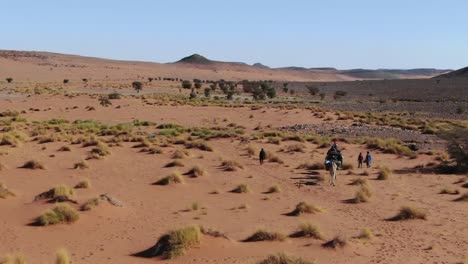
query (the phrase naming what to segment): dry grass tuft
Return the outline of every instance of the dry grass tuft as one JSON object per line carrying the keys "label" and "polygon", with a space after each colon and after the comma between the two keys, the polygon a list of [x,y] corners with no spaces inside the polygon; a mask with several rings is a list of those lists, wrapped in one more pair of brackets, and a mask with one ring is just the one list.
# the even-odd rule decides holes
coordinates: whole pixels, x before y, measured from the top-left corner
{"label": "dry grass tuft", "polygon": [[353,164],[349,163],[344,163],[341,167],[341,169],[346,170],[350,170],[354,169],[354,168]]}
{"label": "dry grass tuft", "polygon": [[367,228],[363,228],[357,238],[365,240],[370,240],[374,238],[374,235],[371,229]]}
{"label": "dry grass tuft", "polygon": [[93,209],[100,204],[101,198],[97,197],[90,199],[81,206],[81,210],[84,211],[89,211]]}
{"label": "dry grass tuft", "polygon": [[403,206],[400,210],[400,211],[397,215],[387,220],[392,221],[409,220],[414,219],[421,219],[426,220],[427,218],[427,214],[426,212],[416,208],[408,206]]}
{"label": "dry grass tuft", "polygon": [[35,160],[30,160],[25,163],[24,164],[21,168],[30,169],[34,169],[32,170],[38,169],[40,169],[44,170],[45,168],[45,166],[41,163]]}
{"label": "dry grass tuft", "polygon": [[161,257],[165,259],[172,259],[185,254],[187,250],[191,248],[200,244],[201,237],[202,235],[199,226],[192,226],[172,231],[160,237],[156,245],[144,251],[140,252],[134,255],[136,256],[148,258],[155,257]]}
{"label": "dry grass tuft", "polygon": [[26,258],[21,254],[15,254],[13,255],[8,255],[6,256],[2,259],[0,259],[0,264],[26,264]]}
{"label": "dry grass tuft", "polygon": [[359,189],[355,194],[355,196],[352,201],[354,203],[359,203],[368,202],[372,196],[372,191],[370,186],[366,184],[362,185],[361,185]]}
{"label": "dry grass tuft", "polygon": [[441,190],[439,193],[440,194],[444,194],[457,195],[461,193],[458,190],[450,188],[451,187],[446,187],[442,189]]}
{"label": "dry grass tuft", "polygon": [[460,198],[455,199],[455,201],[468,202],[468,192],[464,194],[459,197]]}
{"label": "dry grass tuft", "polygon": [[281,190],[280,186],[276,184],[276,185],[271,186],[266,193],[270,194],[273,193],[280,193],[281,191]]}
{"label": "dry grass tuft", "polygon": [[275,163],[284,164],[284,161],[280,158],[277,156],[273,154],[270,154],[268,160],[270,162]]}
{"label": "dry grass tuft", "polygon": [[89,179],[83,179],[85,180],[81,180],[77,185],[76,184],[74,188],[77,189],[86,189],[91,187],[91,183]]}
{"label": "dry grass tuft", "polygon": [[183,176],[177,170],[169,175],[161,179],[154,183],[154,185],[169,185],[175,183],[179,184],[183,184],[184,182]]}
{"label": "dry grass tuft", "polygon": [[354,179],[350,184],[351,185],[368,185],[369,183],[367,179],[366,179],[356,178],[358,179]]}
{"label": "dry grass tuft", "polygon": [[336,237],[329,241],[321,245],[323,246],[323,247],[335,249],[338,248],[342,248],[346,246],[347,245],[347,241],[345,238],[338,236],[336,236]]}
{"label": "dry grass tuft", "polygon": [[62,223],[72,223],[78,220],[79,219],[79,215],[77,211],[72,207],[67,204],[59,204],[54,208],[45,212],[41,216],[37,218],[36,223],[37,225],[44,226],[57,224]]}
{"label": "dry grass tuft", "polygon": [[173,160],[175,161],[170,162],[163,167],[167,167],[165,168],[173,167],[182,167],[185,165],[181,162],[183,161],[177,160]]}
{"label": "dry grass tuft", "polygon": [[378,171],[377,181],[378,180],[386,180],[388,179],[392,172],[391,171],[388,167],[384,166],[379,166]]}
{"label": "dry grass tuft", "polygon": [[250,191],[250,189],[247,184],[241,184],[239,185],[230,192],[237,193],[249,193]]}
{"label": "dry grass tuft", "polygon": [[324,238],[319,229],[317,226],[309,222],[304,222],[299,225],[299,227],[298,231],[290,235],[290,237],[311,237],[316,239],[320,239],[320,240],[324,239]]}
{"label": "dry grass tuft", "polygon": [[268,256],[267,258],[257,263],[260,264],[314,264],[313,262],[304,260],[300,258],[295,258],[287,255],[283,253],[278,253],[280,254],[272,255]]}
{"label": "dry grass tuft", "polygon": [[197,165],[196,165],[186,173],[186,175],[190,175],[190,177],[199,177],[207,175],[206,174],[206,170],[201,167]]}
{"label": "dry grass tuft", "polygon": [[71,151],[71,148],[67,146],[63,146],[59,148],[58,151],[69,152]]}
{"label": "dry grass tuft", "polygon": [[70,264],[71,262],[71,258],[69,252],[65,249],[59,249],[56,253],[56,259],[55,264]]}
{"label": "dry grass tuft", "polygon": [[283,234],[276,232],[272,232],[261,229],[259,229],[253,234],[249,237],[242,241],[243,242],[249,242],[268,241],[284,241],[286,238],[287,237]]}
{"label": "dry grass tuft", "polygon": [[183,159],[189,156],[189,153],[187,151],[178,149],[178,150],[175,151],[172,156],[173,159]]}
{"label": "dry grass tuft", "polygon": [[15,194],[8,189],[3,183],[0,183],[0,198],[4,199],[8,197],[9,196],[15,196]]}
{"label": "dry grass tuft", "polygon": [[226,171],[237,171],[239,169],[243,169],[243,167],[239,162],[230,160],[228,161],[223,161],[221,165],[222,168]]}
{"label": "dry grass tuft", "polygon": [[257,153],[257,151],[255,147],[250,145],[248,146],[247,146],[246,150],[248,155],[251,156],[255,156]]}
{"label": "dry grass tuft", "polygon": [[75,163],[73,167],[75,169],[79,169],[81,170],[89,168],[89,164],[85,161],[81,161],[76,163]]}
{"label": "dry grass tuft", "polygon": [[301,203],[297,204],[295,209],[287,215],[292,216],[298,216],[304,214],[312,214],[319,213],[324,211],[323,209],[317,206],[309,204],[305,202],[299,202]]}

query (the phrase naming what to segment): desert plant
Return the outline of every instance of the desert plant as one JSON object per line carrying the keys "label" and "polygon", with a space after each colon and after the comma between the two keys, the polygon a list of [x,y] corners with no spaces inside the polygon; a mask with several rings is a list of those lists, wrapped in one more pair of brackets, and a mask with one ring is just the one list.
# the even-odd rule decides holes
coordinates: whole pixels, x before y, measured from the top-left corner
{"label": "desert plant", "polygon": [[377,180],[387,180],[391,174],[391,170],[388,167],[384,166],[379,166],[378,171],[378,172]]}
{"label": "desert plant", "polygon": [[174,161],[167,163],[164,167],[168,168],[171,167],[182,167],[185,165],[179,160],[174,160]]}
{"label": "desert plant", "polygon": [[109,99],[109,98],[104,97],[100,97],[98,100],[101,106],[106,107],[111,106],[112,104],[112,103]]}
{"label": "desert plant", "polygon": [[187,250],[195,246],[199,245],[202,235],[199,226],[192,226],[184,228],[168,232],[168,233],[160,237],[157,243],[152,247],[144,251],[135,254],[135,256],[150,258],[151,257],[161,257],[165,259],[172,259],[185,254]]}
{"label": "desert plant", "polygon": [[317,206],[303,202],[299,202],[301,203],[298,203],[293,211],[288,214],[288,215],[293,216],[298,216],[305,213],[308,214],[312,214],[319,213],[324,211],[323,209]]}
{"label": "desert plant", "polygon": [[227,171],[237,171],[237,169],[243,169],[243,167],[240,163],[236,161],[229,160],[227,161],[223,161],[221,165],[222,168]]}
{"label": "desert plant", "polygon": [[193,202],[191,206],[191,210],[194,211],[195,211],[199,210],[200,206],[199,202]]}
{"label": "desert plant", "polygon": [[359,178],[358,179],[354,179],[350,184],[351,185],[368,185],[369,183],[367,179],[363,179]]}
{"label": "desert plant", "polygon": [[154,183],[154,185],[167,185],[175,183],[182,184],[184,183],[184,180],[182,175],[177,170],[169,175],[161,179]]}
{"label": "desert plant", "polygon": [[56,253],[56,259],[55,264],[70,264],[71,262],[71,258],[69,252],[65,249],[59,249]]}
{"label": "desert plant", "polygon": [[108,95],[108,99],[111,100],[121,99],[121,94],[116,92],[113,92]]}
{"label": "desert plant", "polygon": [[464,194],[459,197],[460,198],[455,199],[455,201],[468,202],[468,192]]}
{"label": "desert plant", "polygon": [[91,183],[89,179],[85,179],[81,180],[78,184],[76,184],[74,188],[79,189],[86,189],[91,187]]}
{"label": "desert plant", "polygon": [[309,222],[304,222],[299,225],[298,231],[290,235],[290,237],[311,237],[317,239],[322,239],[324,238],[322,234],[317,226]]}
{"label": "desert plant", "polygon": [[50,198],[64,197],[69,198],[73,196],[74,194],[74,189],[64,184],[59,184],[61,185],[58,185],[52,189],[53,196]]}
{"label": "desert plant", "polygon": [[257,263],[258,264],[314,264],[313,262],[304,260],[300,258],[295,258],[287,255],[283,253],[278,253],[280,254],[272,255],[268,256],[267,258]]}
{"label": "desert plant", "polygon": [[16,253],[18,254],[11,255],[11,254],[6,256],[2,259],[0,259],[0,263],[3,264],[26,264],[26,259],[22,254]]}
{"label": "desert plant", "polygon": [[98,206],[101,200],[101,198],[97,197],[90,199],[84,203],[81,207],[81,210],[84,211],[89,211]]}
{"label": "desert plant", "polygon": [[370,240],[374,237],[374,235],[371,229],[367,228],[363,228],[358,236],[359,239]]}
{"label": "desert plant", "polygon": [[319,92],[319,88],[315,87],[316,86],[311,86],[307,85],[306,87],[311,95],[315,95]]}
{"label": "desert plant", "polygon": [[63,146],[59,148],[58,151],[62,151],[67,152],[71,151],[70,147],[66,146]]}
{"label": "desert plant", "polygon": [[283,241],[287,238],[286,237],[285,235],[278,232],[271,232],[263,229],[259,229],[253,234],[247,238],[242,241],[245,242],[249,242],[268,241]]}
{"label": "desert plant", "polygon": [[5,79],[7,80],[6,81],[9,83],[11,83],[13,80],[13,78],[9,77]]}
{"label": "desert plant", "polygon": [[79,215],[77,211],[72,207],[67,204],[59,204],[54,208],[45,212],[41,216],[37,218],[36,223],[38,225],[44,226],[57,224],[62,223],[71,223],[76,221],[79,219]]}
{"label": "desert plant", "polygon": [[3,183],[0,183],[0,198],[4,199],[8,197],[9,196],[15,196],[15,194],[8,189]]}
{"label": "desert plant", "polygon": [[232,190],[231,191],[231,192],[236,193],[249,193],[250,191],[250,189],[247,184],[241,184],[239,185],[235,188]]}
{"label": "desert plant", "polygon": [[185,158],[189,156],[189,153],[186,151],[177,149],[173,154],[172,157],[174,159],[181,159]]}
{"label": "desert plant", "polygon": [[393,217],[388,219],[388,220],[393,221],[407,220],[414,219],[421,219],[426,220],[427,216],[426,212],[416,208],[408,206],[403,206],[397,215]]}
{"label": "desert plant", "polygon": [[345,162],[341,167],[341,169],[346,170],[350,170],[354,169],[354,168],[353,164]]}
{"label": "desert plant", "polygon": [[284,161],[280,158],[277,156],[273,154],[270,154],[268,158],[268,161],[274,163],[284,164]]}
{"label": "desert plant", "polygon": [[68,84],[69,83],[69,79],[64,79],[63,82],[64,84]]}
{"label": "desert plant", "polygon": [[257,152],[256,148],[250,145],[248,146],[247,146],[246,150],[248,155],[250,156],[254,156],[258,153]]}
{"label": "desert plant", "polygon": [[38,161],[34,160],[30,160],[25,163],[24,164],[21,168],[31,169],[35,170],[36,169],[40,169],[44,170],[45,168],[45,166],[41,163]]}
{"label": "desert plant", "polygon": [[359,203],[368,202],[370,199],[372,195],[372,193],[371,189],[369,185],[365,184],[366,185],[361,185],[359,189],[355,194],[355,196],[353,200],[354,203]]}
{"label": "desert plant", "polygon": [[281,189],[279,185],[274,185],[272,186],[268,189],[267,193],[280,193],[281,191]]}
{"label": "desert plant", "polygon": [[143,83],[139,81],[134,81],[133,83],[132,81],[132,86],[137,92],[138,94],[143,88]]}
{"label": "desert plant", "polygon": [[200,177],[206,175],[206,171],[201,167],[197,165],[196,165],[186,173],[188,174],[186,175],[190,175],[192,177]]}
{"label": "desert plant", "polygon": [[322,244],[323,247],[335,249],[338,248],[342,248],[346,246],[347,244],[347,240],[344,238],[339,236],[335,236],[332,240],[325,242],[327,243]]}
{"label": "desert plant", "polygon": [[89,166],[87,162],[85,161],[82,161],[75,163],[73,167],[75,169],[80,169],[80,170],[89,168]]}
{"label": "desert plant", "polygon": [[439,194],[443,194],[458,195],[460,192],[458,190],[447,187],[443,188],[439,193]]}

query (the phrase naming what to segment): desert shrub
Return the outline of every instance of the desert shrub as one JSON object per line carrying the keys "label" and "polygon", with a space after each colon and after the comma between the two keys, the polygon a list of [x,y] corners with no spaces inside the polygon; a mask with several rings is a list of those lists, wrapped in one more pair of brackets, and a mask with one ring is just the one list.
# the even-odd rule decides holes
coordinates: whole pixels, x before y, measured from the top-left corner
{"label": "desert shrub", "polygon": [[455,201],[457,201],[468,202],[468,192],[464,194],[459,197],[460,198],[455,199]]}
{"label": "desert shrub", "polygon": [[458,190],[447,187],[446,187],[442,189],[440,189],[442,190],[438,193],[443,194],[458,195],[460,192]]}
{"label": "desert shrub", "polygon": [[250,156],[254,156],[258,153],[257,152],[256,148],[250,145],[246,148],[246,150],[248,155]]}
{"label": "desert shrub", "polygon": [[169,175],[161,179],[154,183],[154,185],[169,185],[174,183],[183,184],[184,182],[183,176],[177,170]]}
{"label": "desert shrub", "polygon": [[98,100],[100,105],[104,107],[107,107],[112,105],[112,102],[108,99],[110,98],[104,97],[100,97]]}
{"label": "desert shrub", "polygon": [[203,141],[196,141],[192,142],[189,142],[185,143],[185,147],[190,149],[191,148],[196,148],[203,151],[209,151],[209,152],[213,151],[212,147],[207,143]]}
{"label": "desert shrub", "polygon": [[89,211],[98,206],[101,200],[99,197],[95,197],[95,198],[90,199],[84,203],[81,207],[81,210],[84,211]]}
{"label": "desert shrub", "polygon": [[66,146],[63,146],[59,148],[58,151],[64,151],[68,152],[71,151],[70,147]]}
{"label": "desert shrub", "polygon": [[152,247],[147,250],[138,253],[134,255],[136,256],[149,258],[152,257],[161,257],[165,259],[172,259],[185,254],[187,250],[191,248],[200,244],[201,237],[202,235],[199,226],[192,226],[168,232],[168,233],[160,237],[157,243]]}
{"label": "desert shrub", "polygon": [[306,85],[306,87],[311,95],[315,95],[319,92],[319,88],[314,86]]}
{"label": "desert shrub", "polygon": [[396,221],[414,219],[421,219],[426,220],[427,216],[427,214],[426,212],[416,208],[408,206],[403,206],[400,210],[400,212],[395,216],[387,220],[394,221]]}
{"label": "desert shrub", "polygon": [[230,160],[228,161],[223,161],[221,165],[222,168],[227,171],[237,171],[239,169],[243,169],[243,167],[239,162]]}
{"label": "desert shrub", "polygon": [[80,170],[89,168],[89,166],[87,162],[85,161],[82,161],[75,163],[73,167],[75,169],[80,169]]}
{"label": "desert shrub", "polygon": [[406,156],[413,156],[414,152],[408,147],[403,145],[401,141],[397,139],[390,139],[370,138],[369,138],[364,139],[364,140],[368,148],[373,149],[378,149],[386,153],[394,154],[398,154]]}
{"label": "desert shrub", "polygon": [[181,86],[182,84],[182,88],[187,89],[191,89],[192,87],[192,83],[190,81],[186,80],[183,80]]}
{"label": "desert shrub", "polygon": [[236,193],[249,193],[250,191],[250,189],[247,184],[241,184],[239,185],[235,188],[232,190],[231,191],[231,192]]}
{"label": "desert shrub", "polygon": [[374,237],[374,235],[371,229],[367,228],[363,228],[358,236],[359,239],[370,240]]}
{"label": "desert shrub", "polygon": [[67,204],[59,204],[54,208],[45,212],[36,220],[36,224],[42,226],[52,225],[62,223],[71,223],[76,221],[79,219],[79,215],[77,211],[72,207]]}
{"label": "desert shrub", "polygon": [[367,179],[363,179],[359,178],[358,179],[354,179],[350,184],[351,185],[368,185],[369,183]]}
{"label": "desert shrub", "polygon": [[13,78],[9,77],[5,79],[8,83],[11,83],[13,80]]}
{"label": "desert shrub", "polygon": [[287,238],[286,237],[285,235],[278,232],[271,232],[266,230],[260,229],[253,234],[244,240],[242,241],[245,242],[249,242],[268,241],[283,241]]}
{"label": "desert shrub", "polygon": [[337,236],[332,239],[333,240],[328,241],[321,245],[323,246],[323,247],[336,249],[337,248],[342,248],[346,246],[347,245],[347,241],[345,238],[338,236]]}
{"label": "desert shrub", "polygon": [[3,264],[26,264],[26,258],[21,254],[16,254],[12,255],[8,255],[6,256],[2,259],[0,259],[0,263]]}
{"label": "desert shrub", "polygon": [[111,100],[121,99],[121,94],[116,92],[113,92],[108,95],[108,99]]}
{"label": "desert shrub", "polygon": [[299,225],[298,231],[290,235],[290,237],[311,237],[317,239],[322,239],[324,238],[319,229],[317,226],[309,222],[304,222]]}
{"label": "desert shrub", "polygon": [[355,196],[353,200],[354,203],[359,203],[368,202],[370,199],[372,195],[372,191],[369,185],[365,184],[366,185],[361,185],[359,189],[355,194]]}
{"label": "desert shrub", "polygon": [[313,264],[313,262],[304,260],[300,258],[296,258],[286,255],[282,253],[278,253],[280,254],[272,255],[268,256],[267,258],[257,263],[258,264]]}
{"label": "desert shrub", "polygon": [[172,157],[174,159],[183,159],[189,156],[189,153],[186,151],[177,149],[173,154]]}
{"label": "desert shrub", "polygon": [[99,142],[95,147],[90,150],[89,156],[88,158],[100,159],[110,154],[112,154],[111,153],[107,145],[108,144],[102,143],[104,142]]}
{"label": "desert shrub", "polygon": [[132,81],[132,86],[137,92],[138,94],[143,88],[143,83],[139,81],[134,81],[133,83]]}
{"label": "desert shrub", "polygon": [[148,149],[148,153],[151,154],[162,154],[163,152],[164,151],[160,148],[156,147],[152,147]]}
{"label": "desert shrub", "polygon": [[199,210],[200,206],[199,202],[193,202],[191,205],[191,209],[192,211],[196,211]]}
{"label": "desert shrub", "polygon": [[4,199],[8,197],[9,196],[15,196],[15,194],[8,189],[3,183],[0,183],[0,198]]}
{"label": "desert shrub", "polygon": [[287,215],[294,216],[298,216],[304,214],[312,214],[319,213],[324,211],[323,209],[317,206],[303,202],[301,202],[297,204],[295,209]]}
{"label": "desert shrub", "polygon": [[186,173],[188,174],[186,175],[190,175],[192,177],[200,177],[206,175],[206,171],[201,167],[197,165],[196,165]]}
{"label": "desert shrub", "polygon": [[179,160],[175,160],[173,161],[168,163],[163,167],[182,167],[185,165]]}
{"label": "desert shrub", "polygon": [[298,169],[315,170],[321,170],[325,169],[325,165],[323,163],[319,162],[314,162],[316,163],[304,163],[298,166]]}
{"label": "desert shrub", "polygon": [[69,198],[73,196],[74,194],[74,189],[64,184],[59,184],[61,185],[58,185],[52,189],[53,196],[50,198],[64,197]]}
{"label": "desert shrub", "polygon": [[281,191],[281,189],[279,185],[274,185],[272,186],[268,189],[267,193],[280,193]]}
{"label": "desert shrub", "polygon": [[69,252],[65,249],[59,249],[56,253],[56,259],[55,264],[70,264],[71,262],[71,258]]}
{"label": "desert shrub", "polygon": [[297,152],[304,153],[305,151],[305,146],[301,144],[292,144],[294,145],[290,145],[285,148],[285,151],[288,152]]}
{"label": "desert shrub", "polygon": [[25,163],[24,164],[21,168],[31,169],[35,170],[36,169],[40,169],[44,170],[45,168],[45,166],[41,163],[35,160],[30,160]]}
{"label": "desert shrub", "polygon": [[85,179],[81,180],[77,185],[76,184],[74,188],[79,189],[86,189],[91,187],[91,183],[89,179]]}
{"label": "desert shrub", "polygon": [[284,161],[277,156],[273,154],[270,154],[268,158],[268,161],[274,163],[284,164]]}
{"label": "desert shrub", "polygon": [[384,166],[379,166],[378,174],[377,179],[380,180],[387,180],[391,174],[391,170],[388,167]]}

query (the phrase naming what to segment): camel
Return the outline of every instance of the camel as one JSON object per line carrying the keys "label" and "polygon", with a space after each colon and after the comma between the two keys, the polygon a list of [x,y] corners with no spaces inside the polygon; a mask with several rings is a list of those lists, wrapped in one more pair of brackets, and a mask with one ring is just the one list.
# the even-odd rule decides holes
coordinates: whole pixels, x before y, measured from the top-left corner
{"label": "camel", "polygon": [[337,170],[338,166],[336,161],[331,161],[331,163],[328,167],[328,170],[330,174],[329,183],[331,185],[336,186],[336,178]]}

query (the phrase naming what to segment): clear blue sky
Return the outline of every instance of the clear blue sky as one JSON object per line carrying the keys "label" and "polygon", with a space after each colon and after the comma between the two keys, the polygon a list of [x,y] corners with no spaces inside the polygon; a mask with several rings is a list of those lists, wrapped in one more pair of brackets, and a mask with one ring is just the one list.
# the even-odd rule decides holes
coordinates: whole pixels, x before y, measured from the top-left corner
{"label": "clear blue sky", "polygon": [[215,0],[134,0],[130,1],[108,0],[3,0],[0,17],[0,49],[31,50],[49,51],[117,59],[163,62],[171,62],[194,53],[199,53],[211,59],[227,61],[258,62],[274,67],[289,66],[317,67],[328,66],[344,69],[355,68],[414,68],[418,67],[457,68],[468,66],[468,0],[454,0],[316,0],[235,0],[231,1]]}

